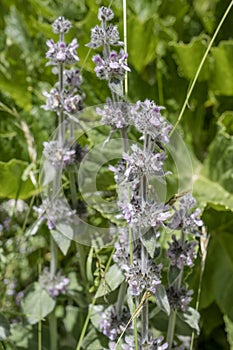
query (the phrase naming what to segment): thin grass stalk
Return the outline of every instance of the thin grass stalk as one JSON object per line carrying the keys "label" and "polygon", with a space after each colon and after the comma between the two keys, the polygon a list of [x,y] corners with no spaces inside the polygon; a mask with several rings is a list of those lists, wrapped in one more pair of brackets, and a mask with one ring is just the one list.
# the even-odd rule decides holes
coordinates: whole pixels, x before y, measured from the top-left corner
{"label": "thin grass stalk", "polygon": [[203,66],[210,50],[225,20],[233,5],[233,0],[232,0],[223,15],[209,43],[200,63],[198,67],[195,75],[188,89],[186,97],[183,105],[177,120],[170,134],[170,136],[173,134],[176,128],[180,122],[183,116],[185,110],[188,104],[188,102],[195,86],[200,73]]}

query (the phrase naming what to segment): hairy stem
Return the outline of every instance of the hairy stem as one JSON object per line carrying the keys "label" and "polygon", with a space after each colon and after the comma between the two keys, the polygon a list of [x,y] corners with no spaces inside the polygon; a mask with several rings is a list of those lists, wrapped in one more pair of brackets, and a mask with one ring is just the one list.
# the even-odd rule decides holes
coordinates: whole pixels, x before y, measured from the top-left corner
{"label": "hairy stem", "polygon": [[[176,318],[177,314],[177,310],[172,309],[169,318],[168,329],[167,334],[167,338],[168,346],[169,344],[168,350],[171,350],[175,333]],[[181,287],[183,275],[183,268],[182,268],[178,278],[174,285],[174,286],[177,290]],[[181,240],[183,244],[185,237],[184,238],[184,233],[182,230],[181,235]]]}

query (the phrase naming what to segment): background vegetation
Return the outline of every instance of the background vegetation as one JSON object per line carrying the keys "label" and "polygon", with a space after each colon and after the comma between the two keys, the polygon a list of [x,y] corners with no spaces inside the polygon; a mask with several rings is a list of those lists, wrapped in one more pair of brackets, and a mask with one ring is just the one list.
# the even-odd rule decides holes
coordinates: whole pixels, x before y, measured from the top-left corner
{"label": "background vegetation", "polygon": [[[41,267],[49,263],[48,234],[47,226],[42,226],[36,235],[31,235],[28,230],[37,218],[31,207],[40,204],[38,181],[39,166],[44,142],[49,139],[57,123],[55,115],[41,109],[44,99],[42,92],[54,84],[54,76],[46,65],[46,40],[52,37],[51,23],[61,14],[72,21],[73,27],[67,38],[78,37],[80,47],[78,51],[84,80],[83,87],[86,94],[86,107],[104,102],[109,93],[105,83],[98,80],[93,72],[94,65],[84,45],[90,41],[90,29],[97,23],[96,14],[100,5],[109,6],[109,1],[79,0],[1,0],[0,7],[0,202],[1,231],[0,237],[0,337],[10,349],[37,349],[38,320],[27,318],[25,309],[15,303],[20,291],[25,291],[30,284],[38,280]],[[199,309],[201,313],[201,331],[196,344],[196,349],[233,349],[233,201],[233,34],[232,29],[233,9],[227,17],[210,51],[178,128],[189,149],[194,169],[183,169],[192,175],[194,195],[198,201],[210,240],[202,285]],[[148,98],[166,107],[165,115],[171,123],[175,124],[187,94],[188,89],[210,40],[230,0],[127,0],[127,17],[129,65],[132,71],[129,77],[129,101],[134,102]],[[59,264],[72,281],[69,293],[56,304],[56,316],[59,322],[59,332],[61,339],[61,349],[74,349],[80,335],[89,303],[101,279],[101,266],[109,255],[108,247],[94,253],[91,264],[92,277],[79,266],[79,255],[73,242],[65,256],[60,251]],[[122,1],[115,0],[112,5],[121,34],[122,32]],[[190,277],[191,286],[197,292],[200,269],[200,261]],[[85,349],[97,349],[99,345],[93,345],[96,335],[88,328],[89,335],[86,339]],[[44,349],[49,349],[47,324],[45,320],[41,329]],[[10,199],[20,199],[24,201],[17,205]],[[90,258],[88,247],[84,247],[85,254]],[[172,182],[169,187],[170,194],[174,191]]]}

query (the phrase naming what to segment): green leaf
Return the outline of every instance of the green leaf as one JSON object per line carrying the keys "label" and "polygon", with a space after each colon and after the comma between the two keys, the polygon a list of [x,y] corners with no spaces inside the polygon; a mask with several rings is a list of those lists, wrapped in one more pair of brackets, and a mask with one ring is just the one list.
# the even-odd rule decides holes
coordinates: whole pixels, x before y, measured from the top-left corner
{"label": "green leaf", "polygon": [[127,23],[129,37],[131,34],[135,38],[137,38],[137,43],[133,40],[129,40],[128,45],[128,51],[130,55],[129,58],[130,63],[133,65],[138,72],[142,72],[149,63],[156,57],[155,40],[151,40],[151,36],[153,35],[154,19],[151,18],[143,22],[136,16],[131,16]]}
{"label": "green leaf", "polygon": [[201,308],[206,307],[215,301],[215,302],[223,313],[227,315],[233,320],[232,289],[233,291],[233,255],[231,247],[233,246],[233,237],[232,233],[233,215],[231,211],[225,212],[219,212],[209,209],[204,215],[204,220],[209,224],[209,231],[212,235],[209,245],[208,250],[205,269],[203,277],[201,298],[200,303]]}
{"label": "green leaf", "polygon": [[167,296],[165,288],[163,285],[158,285],[156,289],[155,297],[156,299],[157,304],[160,308],[162,310],[169,316],[170,314],[170,305]]}
{"label": "green leaf", "polygon": [[194,2],[194,6],[195,10],[203,23],[204,26],[209,33],[212,33],[216,26],[216,19],[215,14],[216,6],[218,2],[218,0],[210,0],[212,1],[206,0],[195,0]]}
{"label": "green leaf", "polygon": [[233,136],[231,135],[232,121],[232,113],[226,112],[220,117],[218,124],[219,125],[217,135],[209,146],[208,153],[201,170],[197,170],[197,173],[194,178],[195,179],[194,186],[194,194],[201,206],[204,207],[208,204],[212,206],[219,207],[219,210],[223,210],[223,208],[229,209],[233,211],[233,186],[232,175],[233,153]]}
{"label": "green leaf", "polygon": [[198,311],[191,307],[189,307],[187,311],[180,316],[185,322],[187,324],[199,334],[200,331],[199,326],[200,315]]}
{"label": "green leaf", "polygon": [[56,243],[62,252],[64,256],[66,255],[71,244],[71,240],[58,230],[55,229],[50,231]]}
{"label": "green leaf", "polygon": [[122,272],[117,264],[115,264],[111,266],[107,272],[106,271],[105,277],[106,289],[105,286],[102,284],[100,284],[96,294],[96,298],[101,297],[117,289],[124,280],[124,276]]}
{"label": "green leaf", "polygon": [[211,75],[211,80],[210,85],[213,90],[216,94],[220,95],[233,96],[233,83],[232,79],[233,73],[233,64],[232,60],[233,50],[233,40],[229,40],[220,42],[219,47],[213,47],[211,51],[213,59],[213,71]]}
{"label": "green leaf", "polygon": [[8,162],[0,162],[0,176],[1,180],[0,197],[5,198],[16,198],[25,199],[31,197],[35,191],[34,187],[30,180],[22,181],[22,178],[24,171],[28,167],[28,163],[20,160],[13,159]]}
{"label": "green leaf", "polygon": [[24,349],[28,349],[29,343],[29,341],[33,339],[32,326],[30,325],[23,325],[19,323],[20,324],[15,324],[11,325],[11,334],[9,338],[11,341],[19,347]]}
{"label": "green leaf", "polygon": [[[201,35],[201,36],[193,38],[189,44],[179,43],[175,43],[170,45],[174,48],[175,55],[174,55],[179,71],[180,75],[190,80],[194,78],[196,72],[201,61],[208,44],[207,39],[208,39],[205,35]],[[207,80],[209,77],[208,58],[204,65],[198,78],[199,81]]]}
{"label": "green leaf", "polygon": [[37,282],[35,282],[28,287],[26,291],[25,297],[23,298],[22,305],[22,309],[30,324],[35,324],[44,319],[48,314],[52,312],[54,308],[56,303],[54,299],[52,299],[46,291],[42,289],[41,285]]}
{"label": "green leaf", "polygon": [[8,321],[3,314],[0,314],[0,340],[6,340],[10,334],[10,325]]}
{"label": "green leaf", "polygon": [[107,338],[102,335],[102,339],[101,336],[101,334],[97,332],[93,327],[88,334],[86,336],[83,341],[82,348],[88,350],[98,350],[108,347],[108,342]]}
{"label": "green leaf", "polygon": [[155,230],[149,230],[147,233],[142,236],[141,240],[143,245],[146,249],[148,253],[153,260],[155,252],[155,251],[158,246],[159,248],[159,245],[157,241],[156,234],[154,231]]}
{"label": "green leaf", "polygon": [[91,306],[91,321],[94,326],[97,330],[100,330],[100,322],[102,318],[102,314],[104,310],[104,306],[102,305],[93,305],[95,306]]}

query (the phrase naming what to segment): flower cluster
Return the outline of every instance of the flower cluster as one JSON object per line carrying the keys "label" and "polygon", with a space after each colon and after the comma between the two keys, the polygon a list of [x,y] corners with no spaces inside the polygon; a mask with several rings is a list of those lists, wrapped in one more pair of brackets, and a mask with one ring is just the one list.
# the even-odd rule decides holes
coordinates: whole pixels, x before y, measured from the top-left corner
{"label": "flower cluster", "polygon": [[125,272],[126,278],[128,282],[129,286],[130,294],[134,296],[138,296],[142,294],[145,290],[149,291],[153,294],[155,294],[157,286],[161,284],[160,274],[162,269],[162,265],[161,264],[157,265],[152,261],[151,261],[147,264],[147,268],[145,272],[142,271],[142,262],[138,259],[133,262],[133,264],[128,267],[127,268]]}
{"label": "flower cluster", "polygon": [[142,176],[148,176],[152,175],[157,176],[163,176],[164,174],[163,165],[164,167],[164,161],[166,158],[165,152],[156,153],[152,152],[145,152],[142,148],[135,144],[131,145],[131,150],[130,154],[126,153],[123,154],[123,158],[127,164],[127,168],[124,174],[127,181],[131,181],[131,179],[136,179],[139,181]]}
{"label": "flower cluster", "polygon": [[117,338],[122,332],[127,322],[130,317],[130,315],[127,309],[125,307],[121,316],[121,318],[119,321],[115,305],[111,305],[102,313],[101,314],[101,320],[99,325],[101,332],[111,340],[116,340]]}
{"label": "flower cluster", "polygon": [[134,107],[131,108],[131,118],[135,126],[139,131],[143,133],[145,132],[152,137],[152,139],[165,144],[169,142],[169,133],[171,130],[171,125],[167,123],[163,116],[161,115],[160,111],[164,109],[164,107],[156,105],[154,101],[151,101],[147,99],[144,102],[140,101],[137,102]]}
{"label": "flower cluster", "polygon": [[192,299],[193,291],[191,290],[189,290],[185,287],[176,288],[172,286],[170,286],[167,290],[167,295],[169,302],[170,305],[173,310],[180,310],[183,312],[187,311],[188,306]]}
{"label": "flower cluster", "polygon": [[76,51],[79,45],[78,44],[77,39],[73,39],[71,43],[64,43],[64,33],[68,32],[71,26],[70,22],[60,16],[52,25],[55,33],[60,34],[60,38],[58,42],[55,42],[51,39],[47,41],[48,50],[46,54],[48,61],[47,65],[52,65],[56,67],[53,70],[54,73],[59,75],[59,83],[56,83],[52,89],[48,92],[46,91],[43,93],[46,98],[46,104],[41,107],[47,110],[58,112],[64,111],[70,114],[73,114],[79,111],[83,108],[83,100],[85,96],[82,92],[80,88],[82,81],[80,70],[72,68],[65,70],[65,66],[73,64],[79,61],[79,58]]}
{"label": "flower cluster", "polygon": [[64,89],[65,90],[61,91],[57,83],[49,92],[45,91],[44,90],[43,94],[46,98],[46,104],[41,107],[46,110],[58,112],[64,109],[68,114],[73,114],[79,111],[83,108],[83,100],[85,96],[82,92],[80,88],[81,82],[82,84],[82,79],[81,74],[79,69],[69,69],[63,71],[63,79]]}
{"label": "flower cluster", "polygon": [[110,52],[108,57],[103,59],[99,54],[98,54],[93,57],[93,61],[96,65],[95,72],[98,78],[102,80],[107,80],[111,82],[114,79],[118,79],[120,80],[124,78],[125,74],[126,71],[130,71],[129,67],[127,65],[126,61],[128,56],[127,55],[122,48],[118,54],[115,50]]}
{"label": "flower cluster", "polygon": [[50,164],[51,164],[56,168],[60,168],[60,167],[64,168],[69,165],[74,164],[76,151],[70,147],[66,146],[61,146],[58,141],[48,141],[50,142],[45,142],[43,143],[44,147],[43,154]]}
{"label": "flower cluster", "polygon": [[62,275],[61,275],[59,271],[55,276],[51,277],[49,270],[45,268],[39,279],[39,281],[41,284],[42,288],[46,290],[49,294],[50,296],[54,298],[60,295],[61,294],[66,294],[67,292],[67,288],[70,282],[69,278],[66,277]]}
{"label": "flower cluster", "polygon": [[62,42],[55,43],[52,39],[51,39],[46,42],[49,49],[48,50],[46,54],[46,58],[50,61],[46,64],[48,65],[67,64],[67,65],[72,64],[79,61],[79,58],[76,52],[76,51],[78,47],[77,39],[73,39],[71,43],[69,44]]}
{"label": "flower cluster", "polygon": [[68,206],[63,200],[59,198],[55,198],[52,202],[48,199],[44,200],[41,206],[39,207],[33,207],[36,212],[38,213],[39,219],[46,220],[47,220],[47,225],[50,231],[56,229],[56,225],[61,222],[66,224],[68,225],[73,223],[76,212],[75,210],[71,210]]}
{"label": "flower cluster", "polygon": [[129,122],[128,111],[127,104],[120,104],[122,103],[117,104],[113,104],[111,100],[107,98],[107,101],[103,109],[97,107],[96,110],[97,114],[101,116],[102,118],[102,123],[105,125],[109,125],[113,128],[121,129],[122,128],[128,126]]}
{"label": "flower cluster", "polygon": [[196,257],[197,256],[195,248],[196,248],[197,244],[197,242],[193,241],[182,241],[182,239],[177,240],[175,235],[172,235],[172,237],[173,243],[169,242],[168,241],[169,247],[167,251],[167,255],[170,259],[171,266],[175,266],[179,269],[181,269],[185,266],[193,266],[193,261]]}
{"label": "flower cluster", "polygon": [[171,229],[181,230],[185,233],[190,234],[199,234],[199,232],[198,228],[203,225],[202,221],[199,217],[200,213],[200,209],[198,207],[194,212],[193,209],[197,203],[190,193],[188,193],[181,198],[179,202],[179,207],[177,210],[175,207],[175,212],[173,216],[171,217],[171,221],[169,225]]}
{"label": "flower cluster", "polygon": [[114,17],[114,14],[112,10],[103,6],[99,9],[98,18],[101,23],[101,26],[97,25],[91,30],[91,41],[89,44],[85,45],[94,49],[107,45],[120,46],[124,45],[124,43],[120,41],[119,33],[117,28],[118,27],[111,24],[108,27],[106,24],[107,21],[111,21]]}
{"label": "flower cluster", "polygon": [[57,34],[62,33],[67,33],[71,27],[71,23],[68,19],[67,21],[63,16],[61,16],[53,22],[52,26],[53,32]]}

